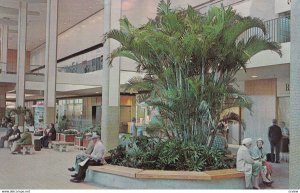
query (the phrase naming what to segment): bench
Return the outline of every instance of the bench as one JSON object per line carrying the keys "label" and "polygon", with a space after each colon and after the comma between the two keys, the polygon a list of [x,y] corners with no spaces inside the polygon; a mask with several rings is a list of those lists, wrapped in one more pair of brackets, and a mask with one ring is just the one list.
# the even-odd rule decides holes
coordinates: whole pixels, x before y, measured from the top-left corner
{"label": "bench", "polygon": [[52,140],[51,145],[55,151],[56,150],[57,150],[61,152],[66,151],[67,153],[68,149],[68,146],[73,146],[74,144],[73,142],[69,142],[57,141],[53,141]]}
{"label": "bench", "polygon": [[32,154],[34,146],[35,145],[29,144],[24,145],[26,144],[20,144],[20,147],[23,154],[24,155],[27,153]]}
{"label": "bench", "polygon": [[238,172],[235,168],[229,169],[225,169],[205,171],[201,172],[193,171],[178,171],[156,170],[147,170],[106,164],[101,166],[89,166],[88,169],[86,181],[94,183],[101,186],[105,186],[115,188],[145,189],[171,189],[169,188],[178,189],[240,189],[244,188],[244,173]]}

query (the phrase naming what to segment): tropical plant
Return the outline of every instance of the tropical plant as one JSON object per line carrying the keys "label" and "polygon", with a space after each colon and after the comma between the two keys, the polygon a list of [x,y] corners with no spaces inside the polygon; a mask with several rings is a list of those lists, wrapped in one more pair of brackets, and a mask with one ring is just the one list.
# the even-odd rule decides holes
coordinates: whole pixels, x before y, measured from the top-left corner
{"label": "tropical plant", "polygon": [[215,169],[232,168],[234,160],[225,156],[225,152],[219,149],[212,148],[210,149],[206,146],[193,143],[186,143],[178,139],[167,140],[163,140],[159,138],[145,137],[147,136],[139,137],[132,137],[129,135],[123,137],[121,144],[114,149],[110,151],[112,160],[111,164],[145,169],[155,169],[176,170],[201,171],[211,169]]}
{"label": "tropical plant", "polygon": [[30,109],[25,107],[19,106],[13,109],[8,110],[7,114],[9,119],[10,119],[14,118],[17,124],[18,124],[23,126],[24,122],[24,121],[29,125],[33,125],[34,121],[34,118],[32,113]]}
{"label": "tropical plant", "polygon": [[58,131],[56,132],[62,133],[63,131],[68,129],[70,125],[70,122],[64,114],[59,120],[58,123]]}
{"label": "tropical plant", "polygon": [[196,10],[190,6],[186,9],[170,9],[170,0],[165,1],[161,0],[157,9],[157,15],[155,19],[151,19],[145,24],[138,28],[133,26],[126,17],[120,20],[120,30],[113,30],[105,35],[106,39],[111,38],[120,42],[121,46],[112,52],[110,56],[110,62],[117,57],[127,57],[137,62],[137,71],[146,73],[145,77],[135,77],[130,80],[127,86],[127,90],[140,92],[138,99],[159,110],[160,116],[159,122],[162,130],[168,138],[173,139],[177,138],[186,142],[192,141],[203,145],[207,142],[209,131],[217,127],[221,113],[224,109],[235,106],[251,109],[251,101],[242,93],[234,87],[235,81],[234,75],[241,69],[246,70],[246,62],[257,53],[264,50],[272,50],[281,55],[280,46],[274,42],[270,42],[259,36],[253,36],[247,39],[240,38],[241,34],[252,28],[259,28],[264,34],[266,30],[264,24],[260,19],[249,17],[243,17],[237,14],[231,7],[211,8],[206,15],[202,15]]}

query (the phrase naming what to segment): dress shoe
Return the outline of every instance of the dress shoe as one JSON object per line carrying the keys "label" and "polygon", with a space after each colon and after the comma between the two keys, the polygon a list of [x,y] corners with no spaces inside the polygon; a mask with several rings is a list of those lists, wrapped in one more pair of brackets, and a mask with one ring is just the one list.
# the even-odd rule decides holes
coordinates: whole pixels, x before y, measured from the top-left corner
{"label": "dress shoe", "polygon": [[71,177],[77,177],[77,174],[72,174]]}
{"label": "dress shoe", "polygon": [[280,161],[276,161],[276,163],[280,163]]}
{"label": "dress shoe", "polygon": [[260,187],[255,187],[254,185],[253,189],[260,189]]}
{"label": "dress shoe", "polygon": [[274,182],[272,181],[270,181],[266,182],[268,181],[263,181],[264,184],[268,186],[272,186],[270,185]]}
{"label": "dress shoe", "polygon": [[75,171],[75,168],[73,167],[67,169],[70,171]]}
{"label": "dress shoe", "polygon": [[70,179],[70,181],[76,183],[80,183],[81,181],[81,180],[74,178],[75,179]]}

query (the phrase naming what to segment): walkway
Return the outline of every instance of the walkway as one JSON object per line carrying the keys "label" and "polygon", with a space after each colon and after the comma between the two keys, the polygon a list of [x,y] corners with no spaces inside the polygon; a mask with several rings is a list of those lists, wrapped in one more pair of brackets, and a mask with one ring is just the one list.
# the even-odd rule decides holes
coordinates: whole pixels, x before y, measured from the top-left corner
{"label": "walkway", "polygon": [[[0,148],[0,158],[1,162],[0,171],[0,189],[103,189],[103,188],[86,182],[77,184],[69,181],[71,179],[70,175],[73,174],[66,169],[72,166],[74,161],[75,156],[79,151],[74,149],[69,152],[59,152],[52,149],[44,149],[44,148],[40,151],[33,151],[33,155],[24,155],[20,154],[16,155],[10,153],[8,148]],[[4,135],[0,131],[0,136]]]}

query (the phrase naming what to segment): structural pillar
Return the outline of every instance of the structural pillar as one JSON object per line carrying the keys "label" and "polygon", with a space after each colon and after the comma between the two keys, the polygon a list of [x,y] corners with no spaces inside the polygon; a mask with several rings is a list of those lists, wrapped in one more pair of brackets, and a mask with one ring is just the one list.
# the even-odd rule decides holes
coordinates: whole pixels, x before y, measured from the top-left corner
{"label": "structural pillar", "polygon": [[18,40],[17,61],[17,72],[16,93],[16,107],[20,106],[24,107],[25,89],[25,77],[26,49],[26,41],[27,21],[27,2],[25,1],[20,1],[19,11],[18,20]]}
{"label": "structural pillar", "polygon": [[57,69],[56,71],[57,65],[57,32],[58,10],[58,0],[47,0],[47,11],[46,34],[46,38],[45,61],[45,81],[44,104],[44,124],[55,123],[56,107],[56,81]]}
{"label": "structural pillar", "polygon": [[[118,139],[120,123],[120,59],[118,58],[115,59],[110,67],[107,59],[110,53],[119,46],[119,43],[110,39],[108,39],[104,44],[103,74],[102,97],[102,110],[101,133],[101,138],[105,146],[107,151],[114,148],[118,145]],[[119,22],[121,15],[121,0],[104,0],[104,33],[106,33],[113,29],[120,29]]]}
{"label": "structural pillar", "polygon": [[6,73],[7,71],[7,58],[8,42],[8,26],[7,24],[3,24],[1,27],[1,57],[0,61],[2,64],[2,69],[1,67],[2,72]]}
{"label": "structural pillar", "polygon": [[0,86],[0,120],[5,116],[6,106],[6,89]]}
{"label": "structural pillar", "polygon": [[291,44],[290,55],[291,59],[290,68],[290,115],[289,113],[290,119],[290,139],[289,164],[290,162],[289,169],[289,189],[299,189],[300,187],[299,178],[300,180],[300,167],[299,163],[300,157],[300,121],[299,117],[300,113],[300,56],[300,24],[299,26],[300,18],[300,11],[299,13],[300,5],[300,0],[292,0],[291,5]]}

